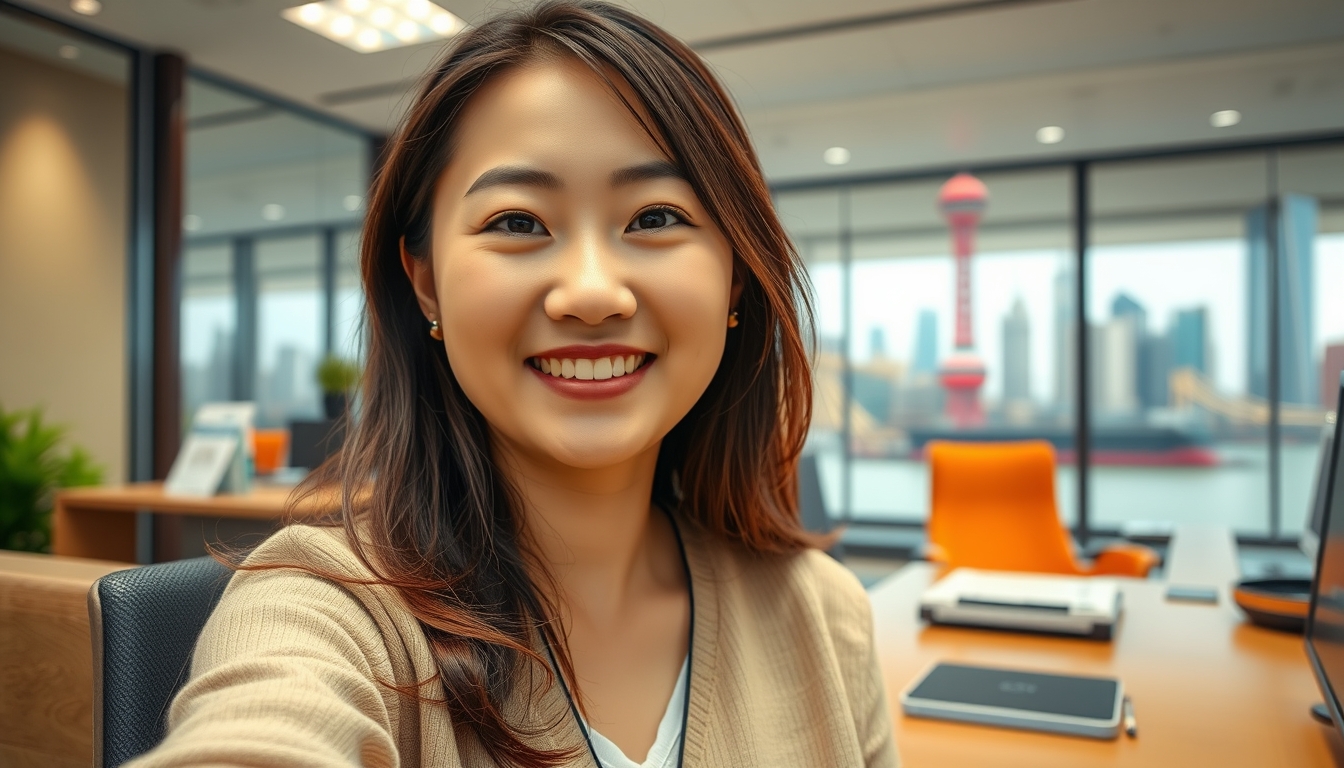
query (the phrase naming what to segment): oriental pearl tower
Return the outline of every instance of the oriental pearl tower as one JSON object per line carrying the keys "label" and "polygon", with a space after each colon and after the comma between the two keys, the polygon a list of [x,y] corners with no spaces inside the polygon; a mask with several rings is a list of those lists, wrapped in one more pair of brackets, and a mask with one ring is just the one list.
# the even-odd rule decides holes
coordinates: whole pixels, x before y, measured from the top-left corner
{"label": "oriental pearl tower", "polygon": [[944,360],[938,373],[940,382],[946,392],[945,415],[956,428],[982,427],[985,418],[978,394],[986,375],[985,366],[975,353],[972,333],[971,276],[970,266],[977,226],[987,203],[988,193],[985,183],[965,172],[954,176],[943,185],[938,200],[939,209],[947,220],[952,238],[956,272],[956,306],[955,349],[952,355]]}

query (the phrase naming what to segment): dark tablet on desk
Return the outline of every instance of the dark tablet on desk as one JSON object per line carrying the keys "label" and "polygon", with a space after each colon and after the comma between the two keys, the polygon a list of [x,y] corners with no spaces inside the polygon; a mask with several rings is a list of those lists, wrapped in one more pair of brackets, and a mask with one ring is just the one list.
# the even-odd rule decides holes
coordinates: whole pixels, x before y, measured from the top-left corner
{"label": "dark tablet on desk", "polygon": [[1037,673],[1009,669],[941,663],[934,666],[913,684],[901,697],[902,708],[907,715],[1101,738],[1118,737],[1122,720],[1123,688],[1118,679]]}

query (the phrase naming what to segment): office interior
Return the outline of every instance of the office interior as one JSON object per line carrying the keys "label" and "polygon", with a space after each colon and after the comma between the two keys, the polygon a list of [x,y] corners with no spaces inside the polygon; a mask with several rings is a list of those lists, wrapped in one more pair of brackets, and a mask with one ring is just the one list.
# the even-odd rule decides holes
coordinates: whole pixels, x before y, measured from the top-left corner
{"label": "office interior", "polygon": [[[1240,578],[1311,578],[1314,562],[1301,550],[1344,362],[1344,156],[1344,6],[1335,0],[848,0],[822,4],[773,0],[632,2],[627,4],[691,43],[729,87],[749,127],[783,222],[807,265],[816,310],[815,399],[802,498],[813,527],[839,531],[843,557],[880,604],[930,558],[931,443],[1044,441],[1052,447],[1054,511],[1080,563],[1118,545],[1145,546],[1159,558],[1143,579],[1172,581],[1175,551],[1206,536],[1217,570],[1220,619],[1200,615],[1191,628],[1255,646],[1228,590]],[[361,360],[358,244],[366,194],[382,148],[444,41],[379,32],[378,45],[332,40],[281,14],[296,0],[185,3],[172,0],[0,0],[0,414],[16,436],[31,413],[62,430],[53,455],[82,451],[81,481],[95,489],[143,488],[166,477],[201,405],[252,401],[257,431],[275,442],[253,488],[275,499],[302,474],[297,424],[327,424],[320,363]],[[88,765],[91,709],[85,591],[112,569],[204,556],[206,541],[256,541],[279,517],[173,510],[133,497],[115,511],[90,512],[74,497],[33,535],[12,526],[0,548],[31,551],[0,567],[12,598],[0,601],[0,647],[18,648],[0,679],[0,712],[22,727],[0,729],[0,765]],[[1286,731],[1263,736],[1285,755],[1344,762],[1336,737],[1298,712],[1283,713]],[[1074,766],[1140,760],[1129,746],[1009,741]],[[958,178],[980,197],[962,285],[947,197]],[[925,732],[898,722],[909,765],[922,765],[960,730]],[[483,0],[435,0],[467,26],[503,7]],[[1311,682],[1310,665],[1286,649],[1271,669]],[[87,526],[77,545],[57,546],[61,521]],[[910,616],[876,616],[878,633],[918,622]],[[59,686],[22,671],[39,663],[58,671]],[[971,385],[946,375],[957,364],[978,370]],[[1021,650],[1020,657],[1047,664],[1050,653]],[[1320,700],[1314,686],[1284,696]]]}

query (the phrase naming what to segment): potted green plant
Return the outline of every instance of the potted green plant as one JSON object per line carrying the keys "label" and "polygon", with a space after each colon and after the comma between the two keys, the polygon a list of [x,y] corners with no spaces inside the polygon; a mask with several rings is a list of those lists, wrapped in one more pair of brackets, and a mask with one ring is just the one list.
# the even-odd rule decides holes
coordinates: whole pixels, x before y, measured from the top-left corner
{"label": "potted green plant", "polygon": [[44,424],[41,411],[37,408],[6,413],[0,406],[0,549],[40,552],[49,551],[51,540],[51,515],[56,489],[100,484],[104,472],[81,447],[64,447],[65,430],[59,426]]}
{"label": "potted green plant", "polygon": [[357,363],[342,358],[331,353],[325,357],[317,368],[316,377],[323,394],[323,404],[326,417],[330,419],[339,418],[347,409],[349,394],[356,386],[361,376],[361,371]]}

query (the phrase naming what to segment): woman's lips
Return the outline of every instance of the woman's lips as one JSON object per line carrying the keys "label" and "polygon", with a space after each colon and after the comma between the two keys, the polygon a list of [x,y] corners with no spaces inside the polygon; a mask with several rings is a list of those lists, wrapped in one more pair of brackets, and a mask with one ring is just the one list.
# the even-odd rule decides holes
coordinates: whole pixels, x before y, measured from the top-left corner
{"label": "woman's lips", "polygon": [[[654,363],[656,356],[647,353],[631,351],[629,347],[613,348],[598,347],[579,349],[569,348],[556,350],[527,359],[527,368],[560,395],[576,399],[603,399],[617,396],[630,390],[642,380],[647,369]],[[606,353],[599,356],[593,353]]]}

